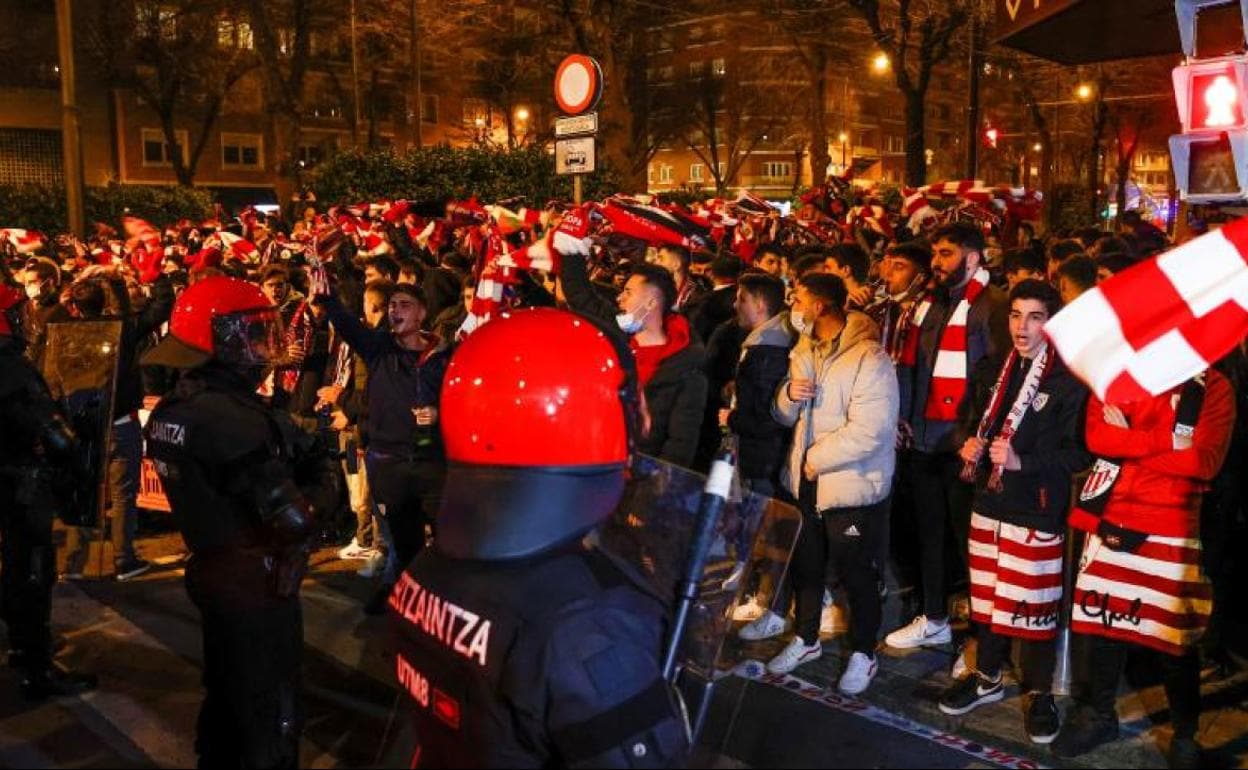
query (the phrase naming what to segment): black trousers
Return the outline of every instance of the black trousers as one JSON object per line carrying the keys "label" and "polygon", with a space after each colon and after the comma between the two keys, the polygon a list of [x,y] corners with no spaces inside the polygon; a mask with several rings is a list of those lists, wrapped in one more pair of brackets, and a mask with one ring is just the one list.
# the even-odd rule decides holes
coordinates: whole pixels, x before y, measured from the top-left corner
{"label": "black trousers", "polygon": [[367,458],[367,471],[374,502],[382,509],[394,540],[398,569],[404,569],[425,545],[425,525],[434,519],[439,509],[445,480],[445,464],[441,462],[375,454],[371,452]]}
{"label": "black trousers", "polygon": [[1176,738],[1193,738],[1197,730],[1200,711],[1200,668],[1199,655],[1194,649],[1179,657],[1144,649],[1139,646],[1094,635],[1072,634],[1072,696],[1076,703],[1093,709],[1106,718],[1117,718],[1115,705],[1118,686],[1129,653],[1143,651],[1153,655],[1163,674],[1163,682],[1169,705]]}
{"label": "black trousers", "polygon": [[964,557],[969,537],[969,527],[973,489],[959,478],[963,462],[954,454],[935,454],[913,451],[909,453],[908,475],[920,550],[920,567],[924,613],[929,619],[944,620],[948,614],[948,593],[952,583],[967,572]]}
{"label": "black trousers", "polygon": [[867,506],[825,509],[821,514],[803,513],[803,527],[796,546],[790,570],[795,598],[796,632],[805,642],[812,643],[818,639],[823,594],[826,583],[826,563],[833,562],[839,583],[846,589],[851,613],[850,638],[854,651],[872,655],[877,643],[882,614],[878,583],[881,572],[879,558],[879,538],[888,524],[889,500]]}
{"label": "black trousers", "polygon": [[14,486],[6,479],[0,483],[0,611],[7,626],[11,652],[15,653],[15,662],[24,670],[30,672],[44,671],[50,664],[52,655],[50,623],[51,595],[56,576],[55,549],[52,542],[52,515],[50,510],[37,511],[17,503]]}
{"label": "black trousers", "polygon": [[302,730],[301,677],[303,630],[299,595],[279,599],[273,592],[262,559],[226,557],[208,560],[193,557],[186,568],[186,590],[202,615],[205,697],[199,713],[195,746],[201,768],[292,768],[298,766],[300,734]]}
{"label": "black trousers", "polygon": [[[1021,663],[1021,687],[1024,692],[1051,692],[1056,660],[1056,639],[1043,641],[1024,639],[1020,641]],[[989,679],[995,679],[1000,673],[1002,665],[1008,658],[1013,638],[992,632],[988,626],[980,624],[977,630],[977,670]]]}

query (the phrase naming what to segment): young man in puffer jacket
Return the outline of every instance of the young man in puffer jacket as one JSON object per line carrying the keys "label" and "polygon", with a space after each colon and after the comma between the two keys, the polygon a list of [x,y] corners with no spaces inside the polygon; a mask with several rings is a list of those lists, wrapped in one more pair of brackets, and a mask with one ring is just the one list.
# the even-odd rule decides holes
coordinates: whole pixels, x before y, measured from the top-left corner
{"label": "young man in puffer jacket", "polygon": [[899,395],[893,363],[880,344],[878,329],[865,314],[844,311],[848,291],[837,276],[811,273],[800,280],[791,312],[792,325],[802,334],[791,355],[789,375],[777,391],[774,415],[781,424],[795,426],[793,445],[781,480],[797,500],[805,520],[791,567],[797,619],[795,639],[767,665],[772,673],[783,673],[822,656],[818,635],[825,579],[825,564],[830,554],[848,595],[852,618],[850,633],[854,651],[838,685],[843,693],[858,694],[866,689],[878,669],[874,655],[881,618],[881,604],[877,586],[880,572],[878,541],[888,524],[888,507],[894,468]]}

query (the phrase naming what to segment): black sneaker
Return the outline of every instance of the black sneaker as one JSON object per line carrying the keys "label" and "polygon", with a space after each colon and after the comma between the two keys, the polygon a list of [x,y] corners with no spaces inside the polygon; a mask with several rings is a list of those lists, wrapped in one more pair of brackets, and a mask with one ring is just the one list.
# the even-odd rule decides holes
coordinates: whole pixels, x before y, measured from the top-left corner
{"label": "black sneaker", "polygon": [[39,701],[52,697],[75,696],[87,691],[95,689],[98,685],[98,678],[93,674],[88,674],[72,671],[54,663],[48,668],[26,674],[20,684],[23,697],[31,701]]}
{"label": "black sneaker", "polygon": [[1169,767],[1178,770],[1194,769],[1202,767],[1202,757],[1200,745],[1192,738],[1179,738],[1175,737],[1172,741],[1167,757]]}
{"label": "black sneaker", "polygon": [[1076,705],[1060,729],[1057,737],[1051,745],[1052,753],[1061,758],[1074,758],[1087,753],[1104,744],[1117,740],[1119,733],[1119,723],[1116,715],[1101,715],[1087,705]]}
{"label": "black sneaker", "polygon": [[1028,704],[1024,716],[1024,724],[1026,732],[1033,743],[1045,745],[1052,743],[1057,736],[1060,728],[1060,720],[1058,711],[1051,693],[1033,692],[1027,695]]}
{"label": "black sneaker", "polygon": [[134,559],[122,563],[116,566],[115,573],[115,580],[119,582],[123,582],[131,580],[142,575],[149,571],[153,566],[150,562],[140,559]]}
{"label": "black sneaker", "polygon": [[956,716],[965,714],[982,705],[1001,701],[1004,696],[1003,678],[999,675],[995,681],[986,678],[980,673],[957,681],[944,691],[938,703],[939,708],[943,713]]}

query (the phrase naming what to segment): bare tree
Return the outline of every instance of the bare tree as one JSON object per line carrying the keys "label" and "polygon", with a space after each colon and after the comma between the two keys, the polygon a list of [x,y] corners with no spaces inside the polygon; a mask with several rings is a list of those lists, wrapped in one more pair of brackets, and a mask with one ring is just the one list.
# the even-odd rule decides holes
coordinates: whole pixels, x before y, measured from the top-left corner
{"label": "bare tree", "polygon": [[606,83],[600,115],[606,161],[619,175],[624,189],[646,190],[647,165],[667,137],[661,131],[655,91],[648,82],[647,69],[648,56],[656,29],[672,19],[696,15],[700,11],[689,3],[679,5],[650,2],[646,0],[548,0],[543,12],[562,20],[571,45],[564,53],[580,52],[594,56],[602,64]]}
{"label": "bare tree", "polygon": [[954,35],[969,19],[968,0],[873,0],[849,0],[849,4],[859,11],[869,27],[873,40],[889,56],[897,87],[902,93],[905,103],[906,145],[906,184],[919,187],[926,182],[925,109],[927,92],[936,67],[947,60]]}
{"label": "bare tree", "polygon": [[[248,29],[238,26],[238,7],[226,0],[184,0],[179,4],[142,1],[98,4],[93,22],[85,26],[85,50],[106,80],[116,87],[127,89],[156,114],[169,154],[169,160],[178,184],[192,187],[200,159],[229,95],[242,78],[257,67],[259,59],[251,49]],[[185,148],[181,140],[179,125],[190,124]]]}
{"label": "bare tree", "polygon": [[298,186],[301,182],[297,157],[303,123],[307,78],[311,62],[312,35],[319,30],[323,33],[335,27],[341,14],[341,4],[326,0],[244,0],[262,66],[265,100],[275,146],[274,150],[278,173]]}

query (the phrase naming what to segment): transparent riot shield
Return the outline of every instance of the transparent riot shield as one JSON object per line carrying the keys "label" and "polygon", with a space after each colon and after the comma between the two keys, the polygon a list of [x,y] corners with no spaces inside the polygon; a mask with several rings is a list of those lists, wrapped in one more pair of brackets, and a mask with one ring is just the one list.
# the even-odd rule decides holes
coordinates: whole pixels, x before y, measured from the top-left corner
{"label": "transparent riot shield", "polygon": [[81,456],[76,464],[82,473],[74,484],[55,490],[59,516],[67,525],[97,527],[103,520],[105,481],[114,418],[113,409],[119,364],[122,322],[118,320],[54,322],[48,325],[42,367],[49,388],[79,440]]}
{"label": "transparent riot shield", "polygon": [[[696,702],[689,703],[690,720],[696,734],[709,704],[710,686],[748,657],[732,639],[745,620],[741,615],[748,594],[751,606],[771,607],[782,584],[803,522],[797,508],[765,496],[744,492],[731,498],[722,511],[701,582],[700,594],[690,614],[678,655],[682,680],[702,683]],[[632,477],[619,507],[598,533],[600,545],[632,565],[648,579],[658,595],[675,603],[681,574],[688,558],[707,477],[643,455],[634,462]]]}

